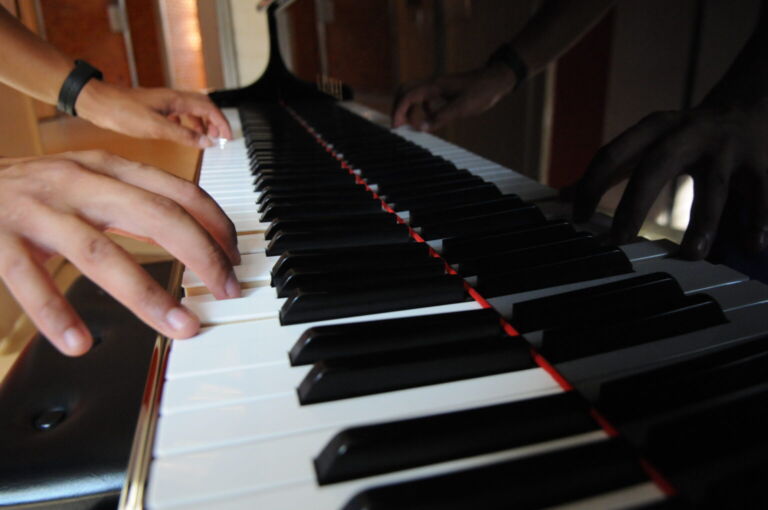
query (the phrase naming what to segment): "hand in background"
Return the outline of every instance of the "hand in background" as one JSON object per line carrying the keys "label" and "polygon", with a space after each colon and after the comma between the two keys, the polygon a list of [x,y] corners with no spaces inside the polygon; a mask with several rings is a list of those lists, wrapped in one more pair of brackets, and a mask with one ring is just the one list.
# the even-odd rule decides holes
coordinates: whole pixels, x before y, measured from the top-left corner
{"label": "hand in background", "polygon": [[684,173],[690,174],[694,182],[694,196],[688,228],[681,244],[680,256],[691,259],[700,259],[707,255],[712,245],[729,191],[736,191],[749,209],[752,223],[747,244],[754,250],[763,250],[768,244],[768,112],[768,107],[762,106],[702,107],[682,112],[663,112],[650,115],[602,148],[591,163],[585,175],[572,189],[575,220],[584,222],[593,214],[602,196],[611,186],[628,177],[629,181],[615,214],[612,230],[613,241],[619,244],[627,242],[637,234],[650,208],[666,183]]}
{"label": "hand in background", "polygon": [[405,88],[397,94],[392,112],[392,123],[394,128],[408,123],[415,129],[423,131],[433,131],[456,119],[480,114],[491,108],[506,94],[515,87],[515,76],[513,71],[502,64],[493,64],[472,71],[440,77]]}
{"label": "hand in background", "polygon": [[42,264],[54,253],[61,254],[149,325],[168,337],[185,338],[194,335],[200,327],[198,319],[155,282],[125,251],[111,241],[103,232],[111,229],[154,240],[200,276],[216,298],[239,297],[240,290],[231,265],[239,262],[234,227],[211,198],[196,186],[155,168],[133,162],[99,151],[89,151],[34,158],[0,160],[0,277],[42,333],[63,353],[75,356],[88,352],[93,340],[84,324],[58,290]]}
{"label": "hand in background", "polygon": [[164,139],[190,146],[204,148],[212,145],[210,138],[232,138],[232,133],[228,122],[222,113],[207,96],[198,93],[177,91],[165,88],[125,88],[92,79],[81,91],[75,106],[78,115],[98,126],[138,138],[153,138]]}

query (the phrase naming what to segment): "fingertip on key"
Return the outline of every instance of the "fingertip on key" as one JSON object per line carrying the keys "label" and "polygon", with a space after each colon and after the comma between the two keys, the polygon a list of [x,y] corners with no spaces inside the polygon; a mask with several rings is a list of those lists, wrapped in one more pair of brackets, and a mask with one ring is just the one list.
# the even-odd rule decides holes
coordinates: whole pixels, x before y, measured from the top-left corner
{"label": "fingertip on key", "polygon": [[176,338],[187,338],[196,334],[200,328],[200,323],[198,318],[189,310],[182,306],[177,306],[168,311],[165,318],[167,323],[174,332],[173,337]]}

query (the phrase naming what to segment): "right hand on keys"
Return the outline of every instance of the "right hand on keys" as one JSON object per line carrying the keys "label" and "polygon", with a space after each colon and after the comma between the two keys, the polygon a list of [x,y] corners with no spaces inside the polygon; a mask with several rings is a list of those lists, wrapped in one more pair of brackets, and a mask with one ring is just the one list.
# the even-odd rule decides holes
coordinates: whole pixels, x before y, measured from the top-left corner
{"label": "right hand on keys", "polygon": [[32,158],[0,159],[0,276],[16,299],[39,329],[62,353],[75,356],[87,353],[93,342],[86,327],[58,290],[42,263],[56,252],[67,258],[87,276],[162,334],[176,338],[186,338],[196,334],[200,326],[198,319],[155,282],[124,250],[110,240],[103,231],[111,230],[155,241],[199,275],[217,299],[240,297],[240,288],[231,266],[240,262],[234,226],[210,197],[195,185],[154,168],[99,151],[87,151]]}

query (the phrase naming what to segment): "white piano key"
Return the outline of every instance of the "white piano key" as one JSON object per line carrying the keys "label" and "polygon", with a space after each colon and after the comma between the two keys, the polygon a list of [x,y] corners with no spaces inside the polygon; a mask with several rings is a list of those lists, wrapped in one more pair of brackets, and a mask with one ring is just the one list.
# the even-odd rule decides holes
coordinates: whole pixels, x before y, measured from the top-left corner
{"label": "white piano key", "polygon": [[203,329],[196,337],[184,340],[174,341],[166,372],[166,378],[187,377],[197,375],[251,367],[270,363],[281,362],[287,359],[287,353],[303,332],[312,327],[401,318],[476,310],[483,308],[478,302],[467,302],[328,320],[309,323],[284,326],[275,318],[220,325]]}
{"label": "white piano key", "polygon": [[278,317],[280,306],[285,302],[285,298],[277,298],[274,288],[266,286],[252,289],[248,293],[244,293],[246,297],[224,300],[213,300],[193,299],[199,296],[186,297],[182,299],[182,303],[198,317],[203,325],[210,325]]}
{"label": "white piano key", "polygon": [[247,234],[245,235],[237,236],[238,248],[241,254],[242,255],[260,253],[264,253],[268,243],[262,234]]}
{"label": "white piano key", "polygon": [[[263,253],[251,253],[242,255],[240,265],[234,267],[235,274],[241,283],[261,282],[268,285],[271,279],[271,275],[270,271],[279,258],[278,256],[267,256]],[[186,270],[183,275],[182,286],[185,288],[204,286],[199,277],[190,270]]]}
{"label": "white piano key", "polygon": [[540,367],[524,370],[476,378],[303,406],[299,404],[297,395],[293,391],[256,398],[243,398],[232,404],[217,406],[208,406],[186,411],[170,411],[165,408],[158,423],[154,453],[159,457],[261,440],[331,427],[343,427],[355,424],[397,419],[470,407],[518,400],[557,393],[563,391],[549,374]]}
{"label": "white piano key", "polygon": [[[310,460],[332,435],[320,432],[296,437],[277,439],[270,443],[258,443],[241,446],[236,449],[226,449],[157,460],[152,475],[158,482],[150,488],[150,502],[153,507],[161,508],[165,505],[203,501],[211,501],[212,497],[246,493],[252,498],[251,503],[261,508],[275,508],[271,505],[261,506],[260,494],[273,497],[270,493],[279,492],[287,499],[279,508],[325,508],[337,510],[358,492],[370,487],[405,481],[478,467],[492,463],[512,460],[606,439],[605,432],[595,431],[506,450],[379,475],[321,487],[316,486],[314,471]],[[305,505],[289,493],[297,490],[297,486],[329,495],[313,499],[311,504]],[[275,462],[264,462],[264,459],[280,459]],[[220,508],[217,500],[215,508]]]}

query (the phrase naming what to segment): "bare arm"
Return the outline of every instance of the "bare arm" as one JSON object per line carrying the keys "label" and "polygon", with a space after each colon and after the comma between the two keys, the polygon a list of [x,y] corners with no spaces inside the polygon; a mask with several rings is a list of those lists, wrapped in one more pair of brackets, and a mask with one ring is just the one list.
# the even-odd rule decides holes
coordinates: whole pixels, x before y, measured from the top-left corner
{"label": "bare arm", "polygon": [[[507,64],[492,62],[467,72],[445,76],[417,84],[401,91],[396,99],[392,113],[393,126],[397,127],[406,123],[420,130],[434,130],[457,118],[480,114],[493,106],[504,96],[516,88],[518,78]],[[526,25],[509,41],[529,71],[528,76],[535,75],[564,53],[582,37],[607,11],[616,0],[546,0]]]}
{"label": "bare arm", "polygon": [[[149,89],[130,89],[91,79],[85,86],[78,97],[75,107],[79,116],[99,126],[140,138],[163,138],[187,145],[204,147],[212,145],[208,137],[232,138],[231,130],[224,116],[205,95],[189,92],[181,92],[163,88]],[[0,81],[47,104],[56,104],[61,86],[73,67],[73,60],[29,31],[5,9],[0,6]],[[190,127],[183,126],[176,122],[180,117],[190,120]]]}

